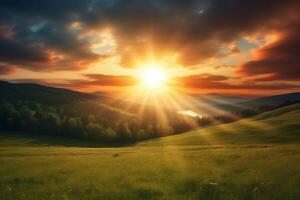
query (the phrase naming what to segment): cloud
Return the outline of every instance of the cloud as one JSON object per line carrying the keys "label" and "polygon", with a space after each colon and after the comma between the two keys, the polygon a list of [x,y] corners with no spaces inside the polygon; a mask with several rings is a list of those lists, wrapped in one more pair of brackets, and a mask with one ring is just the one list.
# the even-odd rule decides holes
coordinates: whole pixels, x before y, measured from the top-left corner
{"label": "cloud", "polygon": [[27,64],[40,63],[46,63],[48,62],[48,58],[44,51],[41,50],[37,48],[28,46],[20,43],[13,40],[9,40],[1,38],[0,39],[0,59],[2,62],[6,62],[14,64],[19,64],[23,63]]}
{"label": "cloud", "polygon": [[23,83],[36,83],[53,87],[64,88],[81,91],[87,92],[104,91],[111,92],[115,92],[113,91],[119,92],[123,89],[127,87],[133,86],[137,84],[137,79],[131,76],[119,76],[99,74],[87,74],[81,79],[20,79],[8,80],[12,82]]}
{"label": "cloud", "polygon": [[288,81],[300,81],[300,59],[299,55],[300,39],[300,29],[296,23],[285,31],[278,40],[262,48],[257,50],[256,54],[256,58],[241,65],[237,70],[237,72],[243,75],[250,76],[255,76],[260,75],[260,77],[254,80],[267,81],[285,80]]}
{"label": "cloud", "polygon": [[[290,12],[294,13],[294,9],[300,6],[299,1],[288,0],[283,3],[278,1],[241,1],[237,0],[233,1],[216,0],[206,1],[119,1],[107,9],[105,13],[107,14],[109,23],[115,27],[114,32],[119,44],[119,52],[123,57],[123,63],[128,66],[134,66],[136,58],[147,58],[148,54],[157,58],[167,56],[173,53],[178,54],[178,62],[188,67],[198,64],[207,59],[224,56],[220,50],[239,38],[247,34],[261,30],[268,31],[271,29],[278,29],[283,24],[287,23],[290,18]],[[199,15],[199,8],[203,11]],[[284,20],[281,16],[285,16]],[[280,23],[276,22],[280,19]],[[237,52],[236,48],[233,52]]]}
{"label": "cloud", "polygon": [[[250,1],[238,0],[231,1],[223,0],[125,0],[100,0],[96,1],[92,0],[30,0],[26,1],[18,0],[2,0],[0,7],[0,26],[5,28],[0,29],[1,45],[11,51],[0,54],[0,61],[9,64],[16,64],[20,67],[32,70],[48,71],[61,70],[78,70],[86,68],[90,64],[112,55],[96,53],[89,47],[96,42],[101,43],[101,37],[96,33],[87,37],[81,37],[84,33],[109,27],[117,46],[115,54],[121,55],[123,67],[135,67],[137,59],[146,59],[150,56],[158,59],[171,56],[176,56],[179,63],[187,67],[196,65],[210,58],[216,58],[225,56],[220,50],[245,35],[260,30],[277,30],[290,21],[300,7],[299,1],[295,0],[278,1],[266,0],[254,0]],[[70,24],[76,22],[80,23],[80,28],[70,30]],[[239,53],[238,48],[233,48],[230,53]]]}
{"label": "cloud", "polygon": [[216,85],[220,85],[220,83],[229,79],[227,76],[218,75],[214,75],[205,73],[206,74],[202,74],[186,76],[174,78],[175,82],[175,85],[178,85],[183,87],[192,88],[215,88]]}
{"label": "cloud", "polygon": [[79,33],[69,28],[70,23],[76,20],[76,16],[80,16],[84,10],[84,7],[88,6],[88,1],[43,1],[30,0],[26,2],[17,0],[8,1],[2,0],[0,7],[0,62],[26,69],[37,71],[81,70],[85,68],[90,64],[106,58],[108,56],[98,54],[92,51],[90,47],[92,41],[85,38],[79,39]]}
{"label": "cloud", "polygon": [[[77,70],[85,68],[89,64],[100,60],[105,58],[106,56],[97,55],[92,53],[88,53],[84,48],[80,49],[76,48],[76,45],[73,46],[73,51],[71,45],[67,46],[66,42],[61,42],[61,44],[56,46],[50,43],[54,41],[49,41],[48,40],[48,45],[36,43],[37,42],[29,42],[19,41],[11,39],[1,38],[0,36],[0,62],[4,62],[8,65],[12,65],[16,67],[27,69],[35,71],[48,71],[71,70]],[[58,45],[59,42],[60,41],[55,41]],[[60,46],[65,44],[66,46],[62,47]],[[34,39],[38,41],[38,37]]]}
{"label": "cloud", "polygon": [[15,68],[13,66],[1,65],[0,66],[0,75],[6,75],[11,74],[15,72]]}
{"label": "cloud", "polygon": [[[212,64],[214,71],[222,72],[225,67],[227,75],[200,74],[174,78],[174,86],[188,89],[217,91],[222,90],[234,91],[293,90],[299,89],[300,73],[299,60],[300,35],[299,20],[300,0],[275,1],[271,0],[255,0],[249,1],[239,0],[153,0],[36,0],[1,0],[0,9],[0,75],[12,74],[16,69],[20,68],[34,71],[51,72],[66,70],[77,71],[85,69],[91,65],[110,57],[119,57],[123,67],[135,67],[142,62],[153,59],[173,58],[171,63],[180,64],[187,68],[194,69],[212,57],[216,62]],[[53,86],[62,87],[79,90],[94,91],[104,87],[113,87],[121,89],[135,85],[138,81],[132,76],[116,76],[100,74],[86,74],[82,79],[64,80],[20,79],[15,81],[36,82]],[[233,65],[231,61],[220,62],[216,59],[243,53],[243,49],[239,43],[241,38],[250,37],[254,35],[267,36],[274,33],[281,37],[266,46],[261,47],[264,41],[253,46],[260,46],[251,60],[238,66]],[[237,71],[238,78],[231,76],[230,71]]]}
{"label": "cloud", "polygon": [[[234,84],[229,82],[230,78],[226,76],[210,74],[206,73],[204,74],[192,75],[188,76],[178,77],[174,77],[170,82],[171,88],[176,89],[183,89],[187,92],[223,92],[229,92],[236,95],[239,94],[243,94],[245,96],[252,94],[254,90],[257,96],[257,92],[266,90],[276,92],[289,89],[291,90],[300,89],[300,84],[277,83],[267,84],[266,83],[244,82],[238,84]],[[91,92],[96,91],[100,91],[119,92],[128,87],[135,86],[138,84],[138,80],[132,76],[118,76],[99,74],[86,74],[84,79],[55,80],[37,79],[16,79],[11,81],[15,82],[28,83],[37,83],[54,87],[66,88],[74,90],[84,91]],[[245,93],[246,90],[249,93]],[[261,93],[262,96],[265,93]]]}
{"label": "cloud", "polygon": [[137,84],[137,79],[132,76],[116,76],[112,75],[94,74],[87,74],[86,77],[90,80],[89,83],[91,83],[95,85],[104,86],[113,86],[124,87],[131,86]]}
{"label": "cloud", "polygon": [[12,30],[12,28],[10,26],[2,25],[0,27],[0,37],[3,38],[9,39],[13,37],[14,33]]}
{"label": "cloud", "polygon": [[249,82],[235,83],[230,82],[230,77],[220,75],[206,74],[201,74],[197,75],[193,75],[180,77],[175,78],[174,86],[181,87],[189,89],[212,90],[216,91],[221,90],[273,90],[294,89],[300,89],[300,85],[295,84],[279,83],[266,84],[266,83]]}
{"label": "cloud", "polygon": [[137,80],[134,77],[130,76],[116,76],[112,75],[96,74],[86,74],[84,79],[80,79],[64,80],[59,83],[56,83],[55,86],[70,88],[76,89],[89,88],[94,88],[94,89],[106,87],[121,87],[119,88],[132,86],[136,84],[137,84]]}

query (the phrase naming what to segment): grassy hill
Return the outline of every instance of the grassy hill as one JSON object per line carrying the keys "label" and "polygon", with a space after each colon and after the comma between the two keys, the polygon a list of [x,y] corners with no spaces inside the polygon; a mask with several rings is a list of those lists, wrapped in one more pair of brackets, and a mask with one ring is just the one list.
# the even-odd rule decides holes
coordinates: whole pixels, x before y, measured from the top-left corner
{"label": "grassy hill", "polygon": [[264,113],[253,118],[240,120],[234,123],[220,125],[188,132],[188,133],[179,135],[162,138],[145,142],[139,145],[211,145],[238,144],[246,144],[269,143],[296,143],[300,142],[300,104],[295,104],[293,105],[287,106],[268,112]]}
{"label": "grassy hill", "polygon": [[[267,144],[271,143],[275,144],[290,143],[300,143],[300,103],[298,104],[290,105],[268,112],[264,113],[253,118],[245,119],[232,123],[218,125],[191,131],[181,134],[154,139],[138,143],[134,146],[142,147],[147,146],[155,146],[200,145],[233,145],[256,144]],[[69,146],[78,147],[101,146],[101,144],[97,143],[86,142],[74,139],[37,135],[26,133],[5,132],[1,132],[0,137],[0,146]]]}
{"label": "grassy hill", "polygon": [[300,102],[300,92],[295,92],[297,93],[289,93],[271,96],[262,97],[254,99],[249,100],[241,99],[230,99],[213,104],[212,105],[222,110],[231,112],[236,113],[238,113],[249,110],[255,110],[259,111],[258,113],[264,112],[270,110],[288,105],[295,104]]}
{"label": "grassy hill", "polygon": [[77,143],[72,140],[47,137],[38,137],[7,132],[0,134],[0,199],[8,200],[13,199],[131,199],[194,199],[217,200],[247,199],[295,200],[300,198],[299,186],[300,182],[300,139],[299,127],[300,121],[300,104],[297,104],[265,113],[255,118],[224,125],[220,125],[190,132],[180,135],[172,136],[140,143],[133,146],[113,148],[91,148],[82,143]]}

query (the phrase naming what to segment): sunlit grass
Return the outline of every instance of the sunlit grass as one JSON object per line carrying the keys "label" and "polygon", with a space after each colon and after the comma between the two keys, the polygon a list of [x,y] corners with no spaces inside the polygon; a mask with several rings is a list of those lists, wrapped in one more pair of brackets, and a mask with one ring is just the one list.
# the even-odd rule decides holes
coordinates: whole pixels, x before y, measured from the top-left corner
{"label": "sunlit grass", "polygon": [[183,134],[156,139],[141,143],[141,145],[191,145],[215,145],[248,144],[278,143],[293,142],[297,143],[300,139],[299,129],[300,130],[299,120],[300,118],[300,104],[296,104],[269,112],[250,119],[245,119],[229,124],[223,124],[206,128],[196,130]]}
{"label": "sunlit grass", "polygon": [[66,139],[62,141],[56,138],[35,136],[24,136],[12,133],[1,133],[0,142],[0,199],[119,199],[204,199],[208,200],[225,199],[270,199],[274,200],[291,199],[299,199],[300,195],[299,187],[300,181],[299,173],[300,165],[299,105],[294,105],[263,114],[253,119],[247,119],[229,124],[215,126],[179,135],[153,140],[129,147],[107,148],[88,148],[85,144]]}
{"label": "sunlit grass", "polygon": [[0,187],[1,199],[108,199],[197,199],[201,198],[208,199],[259,199],[265,197],[269,199],[284,199],[289,196],[295,198],[300,195],[297,186],[300,182],[299,177],[295,176],[300,169],[300,151],[298,145],[264,146],[257,146],[248,147],[244,146],[236,147],[222,146],[206,148],[197,148],[195,146],[175,148],[166,148],[162,152],[160,147],[111,149],[77,148],[7,148],[1,150]]}

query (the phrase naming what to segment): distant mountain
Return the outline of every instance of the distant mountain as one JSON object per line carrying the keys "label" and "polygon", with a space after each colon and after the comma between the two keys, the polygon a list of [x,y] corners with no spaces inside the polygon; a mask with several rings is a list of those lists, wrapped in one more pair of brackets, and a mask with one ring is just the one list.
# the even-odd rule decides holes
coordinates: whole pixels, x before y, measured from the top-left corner
{"label": "distant mountain", "polygon": [[98,91],[96,92],[90,93],[91,95],[99,97],[112,97],[113,95],[109,93],[105,92]]}
{"label": "distant mountain", "polygon": [[[83,93],[66,89],[51,87],[37,84],[29,83],[12,83],[4,81],[0,81],[0,100],[11,102],[20,100],[25,101],[33,101],[38,103],[43,104],[49,105],[55,107],[71,108],[73,107],[77,109],[83,108],[90,111],[93,110],[92,112],[99,112],[100,108],[97,110],[90,109],[96,105],[102,109],[108,109],[128,114],[129,113],[136,113],[137,109],[141,106],[139,102],[132,102],[120,96],[114,96],[108,93],[101,92],[91,93]],[[129,103],[132,106],[128,107]]]}
{"label": "distant mountain", "polygon": [[253,107],[262,106],[278,106],[284,104],[290,104],[300,102],[300,92],[296,92],[298,93],[291,93],[278,95],[265,97],[259,98],[256,99],[243,102],[242,105]]}
{"label": "distant mountain", "polygon": [[[192,95],[193,98],[196,99],[198,104],[194,110],[198,113],[205,115],[215,115],[219,113],[225,113],[229,112],[238,113],[244,110],[254,109],[255,110],[259,109],[262,107],[269,107],[269,109],[275,108],[286,105],[300,102],[300,92],[296,93],[291,93],[272,96],[264,97],[259,98],[250,100],[244,98],[233,96],[228,96],[214,93],[210,94],[198,95]],[[212,109],[209,109],[210,106]],[[212,112],[213,109],[215,112]]]}
{"label": "distant mountain", "polygon": [[237,110],[239,109],[239,106],[236,106],[243,102],[247,101],[247,99],[241,97],[235,96],[224,95],[215,93],[211,93],[209,94],[194,94],[190,95],[191,99],[193,102],[188,109],[200,114],[200,115],[205,116],[213,116],[222,114]]}
{"label": "distant mountain", "polygon": [[76,101],[94,99],[95,97],[89,94],[77,92],[65,89],[49,87],[36,84],[26,83],[11,83],[3,81],[0,81],[0,100],[25,100],[38,102],[43,104],[54,105],[68,104]]}
{"label": "distant mountain", "polygon": [[224,95],[216,93],[211,93],[207,94],[203,94],[191,95],[195,98],[201,101],[203,101],[210,104],[235,104],[247,101],[247,99],[241,97],[235,96]]}
{"label": "distant mountain", "polygon": [[0,101],[11,102],[26,101],[30,101],[54,107],[55,108],[62,108],[66,110],[75,110],[80,113],[90,113],[96,115],[101,115],[101,113],[106,113],[107,118],[107,113],[111,113],[111,116],[116,116],[116,118],[122,115],[129,116],[130,114],[119,108],[113,107],[106,103],[108,98],[102,98],[96,95],[84,93],[79,92],[66,89],[50,87],[37,84],[25,83],[11,83],[3,81],[0,81]]}

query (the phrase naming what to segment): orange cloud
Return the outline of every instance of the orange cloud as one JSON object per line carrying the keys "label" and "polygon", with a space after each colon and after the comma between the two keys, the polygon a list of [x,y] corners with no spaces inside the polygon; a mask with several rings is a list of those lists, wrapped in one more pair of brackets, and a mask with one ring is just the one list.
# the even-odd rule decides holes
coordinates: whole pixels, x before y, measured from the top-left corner
{"label": "orange cloud", "polygon": [[257,50],[256,55],[253,60],[247,62],[242,64],[237,70],[238,74],[249,76],[253,76],[253,79],[259,81],[274,81],[278,80],[293,81],[300,81],[300,61],[299,57],[300,37],[299,33],[300,29],[296,24],[291,24],[291,26],[286,28],[283,33],[281,37],[277,40],[262,48]]}

